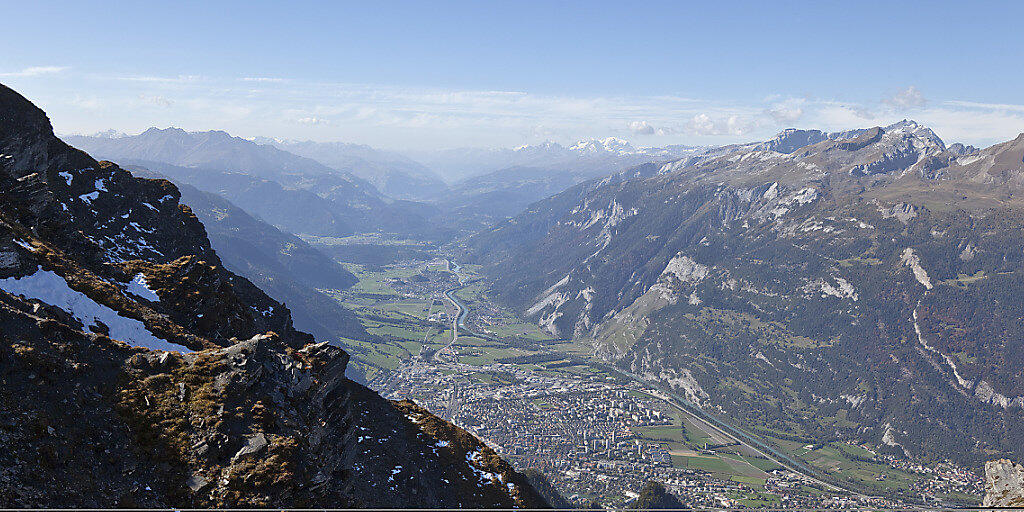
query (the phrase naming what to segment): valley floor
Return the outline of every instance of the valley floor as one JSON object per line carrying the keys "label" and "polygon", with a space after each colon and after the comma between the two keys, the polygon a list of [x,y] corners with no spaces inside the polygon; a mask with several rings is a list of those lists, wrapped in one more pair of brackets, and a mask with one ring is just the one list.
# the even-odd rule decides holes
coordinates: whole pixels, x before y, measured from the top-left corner
{"label": "valley floor", "polygon": [[[590,358],[590,348],[578,342],[554,339],[490,299],[475,266],[455,264],[435,253],[435,259],[372,265],[345,264],[361,281],[348,290],[331,293],[347,307],[355,311],[375,341],[342,340],[368,384],[388,398],[412,400],[480,437],[519,469],[538,468],[574,504],[620,506],[634,498],[647,480],[659,480],[691,506],[828,508],[852,506],[903,507],[913,503],[976,505],[983,491],[981,478],[971,471],[947,464],[924,467],[845,442],[814,443],[781,432],[755,437],[771,449],[752,449],[699,417],[665,389],[638,380]],[[466,315],[456,337],[453,327],[463,308]],[[820,481],[779,464],[817,475]],[[855,492],[836,492],[837,487]]]}

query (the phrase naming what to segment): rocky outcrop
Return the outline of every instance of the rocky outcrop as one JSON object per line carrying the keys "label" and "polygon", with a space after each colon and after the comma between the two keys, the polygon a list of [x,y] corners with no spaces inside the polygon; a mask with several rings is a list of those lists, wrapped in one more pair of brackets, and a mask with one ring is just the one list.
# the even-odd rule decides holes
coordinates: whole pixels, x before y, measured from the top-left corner
{"label": "rocky outcrop", "polygon": [[349,354],[293,328],[289,310],[248,281],[224,268],[201,225],[170,182],[137,178],[113,164],[95,160],[55,138],[45,114],[15,92],[0,85],[0,447],[0,508],[44,507],[119,508],[217,507],[536,508],[547,504],[513,468],[469,434],[410,404],[394,404],[345,377]]}
{"label": "rocky outcrop", "polygon": [[[226,270],[210,245],[204,228],[188,207],[180,204],[180,193],[169,181],[140,179],[108,162],[98,162],[56,138],[44,113],[14,91],[0,85],[0,239],[14,246],[26,263],[20,273],[0,270],[0,278],[30,274],[39,266],[63,277],[71,288],[108,307],[145,324],[157,336],[194,349],[229,345],[231,338],[246,338],[269,331],[277,332],[287,344],[298,348],[311,341],[311,336],[293,329],[289,310],[244,279]],[[139,276],[152,287],[157,296],[145,299],[126,293],[125,285]]]}
{"label": "rocky outcrop", "polygon": [[983,506],[988,507],[1024,507],[1024,467],[1005,459],[1001,459],[987,462],[985,466],[985,494]]}

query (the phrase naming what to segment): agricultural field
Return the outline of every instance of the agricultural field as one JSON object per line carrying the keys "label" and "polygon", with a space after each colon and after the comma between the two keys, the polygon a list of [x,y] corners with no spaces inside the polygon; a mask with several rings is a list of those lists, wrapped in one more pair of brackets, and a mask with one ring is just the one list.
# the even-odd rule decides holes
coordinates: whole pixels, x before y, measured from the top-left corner
{"label": "agricultural field", "polygon": [[452,340],[451,316],[456,309],[443,296],[443,290],[457,282],[442,258],[428,262],[408,261],[392,265],[378,266],[342,263],[359,281],[346,290],[331,293],[333,297],[355,313],[372,338],[365,340],[342,340],[352,355],[352,365],[358,368],[370,383],[385,377],[404,360],[422,353],[439,350]]}
{"label": "agricultural field", "polygon": [[[443,258],[434,258],[428,261],[409,260],[387,265],[366,265],[342,262],[343,266],[357,277],[358,282],[346,290],[329,292],[343,306],[355,312],[366,330],[373,338],[366,340],[342,340],[352,355],[352,363],[370,384],[385,378],[405,360],[418,355],[432,353],[448,345],[453,339],[452,322],[457,313],[455,305],[444,297],[445,290],[456,287],[455,296],[469,308],[470,314],[466,320],[467,332],[461,332],[456,347],[463,362],[475,365],[491,364],[501,359],[532,354],[522,343],[506,344],[499,340],[510,338],[527,344],[552,340],[535,325],[524,322],[513,313],[497,305],[489,296],[476,265],[461,265],[457,270]],[[582,367],[568,370],[590,374],[592,370]],[[340,244],[348,240],[333,240],[329,242]],[[470,335],[478,331],[482,337]]]}

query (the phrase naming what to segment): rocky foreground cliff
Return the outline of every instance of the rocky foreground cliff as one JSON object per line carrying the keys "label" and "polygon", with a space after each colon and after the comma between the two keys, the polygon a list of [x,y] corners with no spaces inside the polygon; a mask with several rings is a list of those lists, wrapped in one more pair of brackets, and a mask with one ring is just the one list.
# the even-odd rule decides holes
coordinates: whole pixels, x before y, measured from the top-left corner
{"label": "rocky foreground cliff", "polygon": [[409,402],[393,403],[344,377],[348,354],[293,328],[289,310],[245,279],[226,270],[211,247],[204,229],[169,181],[138,179],[110,162],[99,162],[56,139],[44,113],[18,94],[0,84],[0,447],[0,507],[542,507],[547,505],[520,474],[474,437]]}

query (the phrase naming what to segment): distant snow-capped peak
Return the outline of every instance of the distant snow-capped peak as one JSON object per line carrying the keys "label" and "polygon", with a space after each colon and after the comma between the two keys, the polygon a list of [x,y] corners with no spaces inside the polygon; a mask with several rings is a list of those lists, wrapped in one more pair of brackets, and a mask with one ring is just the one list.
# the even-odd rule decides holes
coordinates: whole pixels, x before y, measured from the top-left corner
{"label": "distant snow-capped peak", "polygon": [[941,149],[945,149],[945,144],[935,132],[926,126],[911,120],[905,119],[884,128],[885,132],[891,134],[898,134],[903,133],[911,135],[931,146],[936,146]]}
{"label": "distant snow-capped peak", "polygon": [[581,140],[567,147],[552,141],[547,141],[537,144],[529,144],[516,147],[512,150],[521,153],[546,151],[553,152],[568,152],[583,155],[601,155],[605,154],[626,155],[639,154],[644,152],[635,147],[628,141],[614,137],[607,137],[602,139],[589,139]]}
{"label": "distant snow-capped peak", "polygon": [[634,146],[627,141],[613,137],[608,137],[603,139],[593,139],[581,141],[569,147],[570,150],[582,153],[604,153],[627,154],[634,154],[638,152]]}
{"label": "distant snow-capped peak", "polygon": [[526,144],[515,147],[512,151],[521,152],[550,151],[552,150],[557,151],[561,151],[565,149],[561,144],[551,141],[545,141],[538,144]]}

